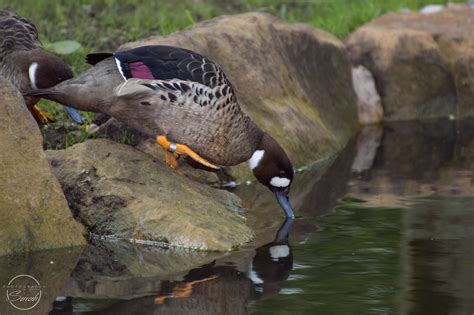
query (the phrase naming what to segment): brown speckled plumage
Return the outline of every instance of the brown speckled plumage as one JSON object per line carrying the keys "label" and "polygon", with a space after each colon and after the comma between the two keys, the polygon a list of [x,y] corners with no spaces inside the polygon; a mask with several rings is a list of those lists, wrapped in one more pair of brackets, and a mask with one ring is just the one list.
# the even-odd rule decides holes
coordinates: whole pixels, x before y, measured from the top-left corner
{"label": "brown speckled plumage", "polygon": [[[38,33],[34,24],[9,9],[0,10],[0,74],[11,82],[24,94],[32,89],[29,74],[29,68],[32,63],[37,63],[38,67],[36,73],[36,84],[38,88],[49,88],[64,80],[71,78],[73,75],[69,66],[56,56],[44,50],[38,38]],[[25,96],[25,102],[30,107],[38,102],[38,97]]]}
{"label": "brown speckled plumage", "polygon": [[[5,9],[0,12],[0,74],[10,81],[22,92],[26,92],[31,88],[28,76],[28,68],[31,63],[28,56],[31,51],[38,50],[42,50],[42,46],[38,40],[38,35],[36,27],[32,23],[25,19],[16,15],[11,9]],[[27,98],[29,105],[36,103],[37,98]],[[26,75],[19,75],[23,73]]]}
{"label": "brown speckled plumage", "polygon": [[249,159],[257,147],[263,134],[250,118],[241,111],[231,87],[227,83],[217,84],[212,88],[196,82],[178,80],[158,81],[132,79],[117,88],[115,97],[110,108],[110,114],[149,134],[166,134],[171,141],[186,144],[199,154],[213,163],[224,165],[233,165],[241,163]]}

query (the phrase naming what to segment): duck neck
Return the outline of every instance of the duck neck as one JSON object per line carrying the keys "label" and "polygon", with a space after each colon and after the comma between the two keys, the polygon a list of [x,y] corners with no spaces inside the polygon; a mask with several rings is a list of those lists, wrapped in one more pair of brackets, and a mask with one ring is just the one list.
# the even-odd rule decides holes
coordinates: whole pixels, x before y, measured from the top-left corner
{"label": "duck neck", "polygon": [[265,149],[263,144],[266,133],[261,130],[257,125],[252,122],[255,127],[254,134],[258,135],[253,139],[257,140],[254,143],[250,144],[252,148],[251,151],[251,155],[249,159],[247,161],[248,166],[252,172],[253,171],[256,170],[255,169],[259,164],[263,158],[265,154]]}

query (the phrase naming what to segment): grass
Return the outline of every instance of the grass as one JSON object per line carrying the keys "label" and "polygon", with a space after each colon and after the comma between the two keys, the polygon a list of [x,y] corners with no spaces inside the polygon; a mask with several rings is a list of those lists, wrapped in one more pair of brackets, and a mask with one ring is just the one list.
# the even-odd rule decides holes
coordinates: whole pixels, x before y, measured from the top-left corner
{"label": "grass", "polygon": [[[75,52],[60,56],[72,66],[74,73],[80,73],[89,67],[83,61],[86,53],[100,51],[113,51],[123,43],[157,35],[165,35],[180,30],[189,28],[201,21],[225,14],[234,14],[252,11],[266,12],[277,16],[291,23],[307,23],[327,31],[342,39],[359,26],[380,15],[403,8],[417,10],[428,4],[446,4],[446,0],[323,0],[297,1],[265,0],[220,1],[216,0],[179,0],[173,1],[161,0],[77,0],[73,1],[63,0],[20,0],[10,1],[0,0],[0,8],[9,5],[19,14],[29,19],[36,24],[45,47],[50,48],[52,43],[65,40],[75,40],[83,46]],[[57,117],[59,122],[65,122],[67,118],[63,111],[53,102],[42,101],[41,107]],[[90,113],[83,113],[86,122],[90,122],[94,115]]]}

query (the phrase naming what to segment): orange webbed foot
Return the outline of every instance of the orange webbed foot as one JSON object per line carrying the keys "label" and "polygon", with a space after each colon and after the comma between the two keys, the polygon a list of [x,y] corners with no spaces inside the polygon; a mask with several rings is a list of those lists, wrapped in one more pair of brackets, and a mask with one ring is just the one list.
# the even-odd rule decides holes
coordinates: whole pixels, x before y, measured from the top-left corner
{"label": "orange webbed foot", "polygon": [[167,165],[176,170],[180,167],[179,166],[176,158],[174,154],[174,153],[171,152],[165,149],[165,153],[164,151],[165,157],[165,161]]}
{"label": "orange webbed foot", "polygon": [[[173,152],[179,155],[184,154],[188,156],[197,162],[207,167],[214,169],[219,169],[219,167],[211,163],[205,159],[200,156],[186,145],[182,144],[177,144],[169,142],[166,136],[160,135],[162,136],[157,136],[156,140],[158,144],[162,146],[163,148],[169,152]],[[168,165],[172,167],[168,162],[168,158],[166,154],[165,158]]]}
{"label": "orange webbed foot", "polygon": [[31,111],[34,117],[39,123],[43,124],[47,124],[50,122],[54,122],[56,121],[55,117],[44,111],[36,104],[31,108]]}

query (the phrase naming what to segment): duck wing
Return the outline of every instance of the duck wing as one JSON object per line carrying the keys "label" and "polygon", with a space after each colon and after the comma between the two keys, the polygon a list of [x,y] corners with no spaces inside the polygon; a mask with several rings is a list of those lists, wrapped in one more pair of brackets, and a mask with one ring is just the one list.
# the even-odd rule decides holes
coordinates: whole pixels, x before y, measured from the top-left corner
{"label": "duck wing", "polygon": [[117,87],[114,92],[114,96],[133,102],[139,100],[152,100],[149,102],[155,104],[163,109],[172,108],[179,109],[178,111],[192,112],[196,115],[195,119],[211,119],[211,116],[225,110],[227,116],[241,114],[240,109],[230,85],[219,85],[212,88],[201,83],[187,80],[176,79],[168,80],[154,80],[138,79],[132,78]]}
{"label": "duck wing", "polygon": [[[179,80],[196,82],[212,88],[218,85],[225,84],[231,86],[220,67],[209,59],[201,55],[186,49],[170,46],[158,45],[152,46],[144,46],[129,50],[112,54],[115,58],[120,71],[125,79],[135,78],[153,80],[166,80],[179,79]],[[108,54],[102,54],[99,58],[104,58]],[[91,55],[90,59],[94,59]]]}

